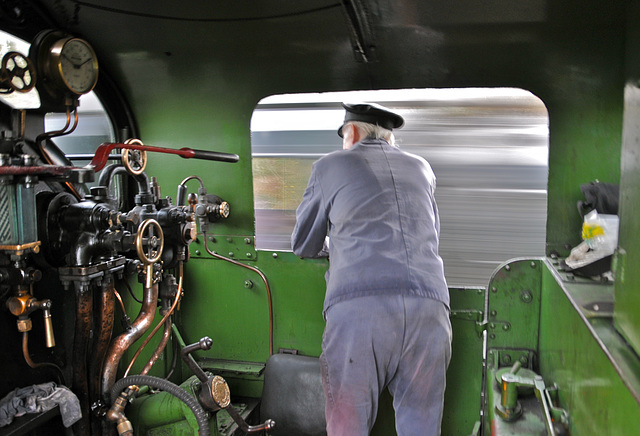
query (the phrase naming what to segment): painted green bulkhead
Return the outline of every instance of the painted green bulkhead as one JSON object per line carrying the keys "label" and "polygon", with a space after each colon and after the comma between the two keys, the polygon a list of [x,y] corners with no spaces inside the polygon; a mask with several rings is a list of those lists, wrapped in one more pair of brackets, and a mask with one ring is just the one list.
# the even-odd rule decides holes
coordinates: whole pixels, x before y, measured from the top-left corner
{"label": "painted green bulkhead", "polygon": [[[319,355],[323,323],[321,315],[326,262],[297,259],[292,253],[257,251],[242,241],[254,237],[250,120],[254,105],[264,96],[280,93],[376,88],[509,86],[528,89],[543,100],[549,113],[549,167],[547,240],[548,252],[564,256],[580,241],[581,221],[575,206],[581,195],[579,185],[595,180],[620,183],[622,133],[628,26],[623,3],[557,6],[548,2],[543,23],[476,23],[458,26],[434,24],[434,36],[442,32],[442,47],[420,49],[426,38],[403,29],[380,28],[381,38],[413,37],[420,40],[405,48],[416,52],[398,60],[392,51],[378,51],[378,62],[371,64],[356,63],[350,54],[334,53],[327,47],[312,56],[303,49],[299,51],[269,51],[270,57],[256,55],[257,48],[243,43],[242,33],[272,35],[256,23],[243,24],[241,31],[229,28],[222,46],[166,49],[173,53],[146,52],[134,57],[120,56],[113,72],[125,85],[124,89],[136,115],[140,134],[145,143],[171,147],[190,147],[237,153],[241,159],[235,164],[183,161],[161,155],[152,155],[147,172],[157,177],[166,195],[187,175],[198,174],[210,191],[231,203],[231,217],[213,226],[215,240],[234,239],[217,252],[226,256],[231,253],[261,270],[268,278],[272,294],[274,351],[288,348],[313,357]],[[207,256],[201,240],[191,245],[191,259],[186,268],[185,295],[179,322],[187,343],[206,335],[215,339],[212,350],[197,355],[215,367],[216,360],[265,363],[269,350],[268,298],[264,284],[255,273]],[[454,358],[450,371],[443,434],[470,434],[479,417],[482,350],[475,323],[454,319]],[[540,367],[560,384],[560,399],[575,415],[574,434],[588,434],[593,424],[607,429],[612,419],[590,415],[599,392],[583,395],[574,388],[590,381],[594,374],[576,365],[570,374],[557,375],[565,361],[551,352],[559,338],[569,354],[575,337],[542,323],[533,330],[512,329],[519,341],[528,335],[524,349],[537,350]],[[335,21],[336,10],[277,20],[283,34],[295,27]],[[239,395],[259,395],[260,387],[249,373],[229,378],[232,389]],[[202,49],[221,53],[208,64],[199,64],[186,76],[178,66]],[[638,248],[637,233],[628,231],[638,220],[623,213],[621,223],[622,246]],[[574,315],[572,307],[552,304],[544,307],[544,322]],[[453,298],[452,312],[479,310],[473,290],[468,297]],[[391,427],[389,404],[381,412],[377,430],[384,435]],[[157,93],[151,84],[155,81],[179,81],[185,86],[167,87],[169,92]],[[624,402],[629,414],[622,424],[633,427],[638,408],[630,399]],[[561,291],[550,282],[543,290],[548,300]],[[602,367],[607,365],[603,352],[595,348],[594,353]],[[207,25],[192,24],[191,34],[207,31]],[[627,277],[624,285],[637,291],[638,281]],[[406,70],[389,68],[399,62],[407,62]],[[262,42],[265,46],[284,43],[270,38]],[[624,391],[624,386],[616,386],[613,395]],[[525,271],[539,277],[539,268]],[[605,376],[616,378],[607,368]]]}

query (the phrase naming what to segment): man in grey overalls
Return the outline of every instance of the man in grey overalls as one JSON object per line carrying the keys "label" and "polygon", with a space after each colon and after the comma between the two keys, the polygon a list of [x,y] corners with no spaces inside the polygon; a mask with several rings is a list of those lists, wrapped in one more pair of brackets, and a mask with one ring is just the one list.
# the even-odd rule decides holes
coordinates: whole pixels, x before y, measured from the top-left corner
{"label": "man in grey overalls", "polygon": [[375,420],[380,393],[387,387],[392,395],[398,436],[440,435],[446,372],[451,354],[451,325],[449,319],[449,296],[441,258],[438,253],[439,233],[439,217],[434,197],[435,176],[429,164],[422,158],[399,150],[395,145],[392,130],[405,124],[403,118],[381,106],[373,104],[342,104],[346,110],[345,120],[338,133],[343,139],[343,150],[330,153],[314,163],[311,176],[302,201],[297,210],[297,221],[292,237],[293,253],[303,258],[330,257],[330,267],[326,275],[327,287],[324,308],[326,326],[323,337],[321,361],[328,436],[356,436],[369,434]]}

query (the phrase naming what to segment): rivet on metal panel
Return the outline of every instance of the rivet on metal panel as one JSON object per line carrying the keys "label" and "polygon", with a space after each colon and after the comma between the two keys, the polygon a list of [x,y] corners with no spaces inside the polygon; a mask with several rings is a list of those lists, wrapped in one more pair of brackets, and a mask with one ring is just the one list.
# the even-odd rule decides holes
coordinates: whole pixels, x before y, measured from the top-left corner
{"label": "rivet on metal panel", "polygon": [[507,322],[503,324],[502,328],[505,332],[506,331],[510,330],[511,326],[510,327],[510,323]]}
{"label": "rivet on metal panel", "polygon": [[195,255],[199,256],[200,254],[201,256],[201,251],[199,250],[195,250]]}
{"label": "rivet on metal panel", "polygon": [[249,289],[253,288],[254,284],[252,280],[245,280],[244,284],[245,288]]}
{"label": "rivet on metal panel", "polygon": [[524,354],[520,356],[519,360],[522,364],[522,365],[526,366],[527,365],[529,360],[527,356]]}
{"label": "rivet on metal panel", "polygon": [[278,258],[278,254],[274,252],[272,255],[272,257],[275,258],[273,259]]}
{"label": "rivet on metal panel", "polygon": [[497,311],[496,310],[492,310],[490,313],[491,318],[492,317],[495,317],[497,315]]}
{"label": "rivet on metal panel", "polygon": [[252,253],[247,252],[246,255],[247,258],[252,258]]}
{"label": "rivet on metal panel", "polygon": [[228,257],[233,258],[235,254],[233,253],[235,252],[229,252],[228,255]]}
{"label": "rivet on metal panel", "polygon": [[493,340],[494,338],[495,340],[496,335],[492,333],[492,334],[489,335],[489,338]]}
{"label": "rivet on metal panel", "polygon": [[506,271],[510,271],[511,270],[511,266],[510,265],[506,265],[505,268]]}
{"label": "rivet on metal panel", "polygon": [[532,261],[530,264],[531,268],[535,268],[536,266],[536,262]]}
{"label": "rivet on metal panel", "polygon": [[490,329],[495,329],[495,325],[494,323],[490,323],[489,325]]}
{"label": "rivet on metal panel", "polygon": [[491,291],[494,293],[496,293],[497,292],[497,288],[496,287],[492,287]]}
{"label": "rivet on metal panel", "polygon": [[522,301],[526,303],[530,303],[531,302],[533,298],[531,293],[529,290],[525,290],[521,292],[520,297]]}
{"label": "rivet on metal panel", "polygon": [[504,365],[508,365],[512,362],[512,358],[510,354],[503,354],[501,357],[502,364]]}
{"label": "rivet on metal panel", "polygon": [[250,245],[252,241],[251,242],[251,238],[245,238],[244,240],[245,244]]}

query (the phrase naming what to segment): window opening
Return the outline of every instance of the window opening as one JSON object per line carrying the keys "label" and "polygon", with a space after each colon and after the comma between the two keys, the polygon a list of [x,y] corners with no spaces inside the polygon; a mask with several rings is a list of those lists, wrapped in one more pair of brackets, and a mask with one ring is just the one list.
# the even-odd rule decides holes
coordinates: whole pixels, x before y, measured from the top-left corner
{"label": "window opening", "polygon": [[256,107],[251,121],[254,192],[256,220],[256,247],[263,250],[291,250],[290,237],[295,221],[295,212],[306,187],[313,162],[325,154],[341,148],[341,141],[336,132],[345,115],[340,102],[368,101],[383,104],[405,117],[405,127],[394,132],[399,148],[423,157],[430,163],[437,177],[436,199],[441,219],[440,254],[444,261],[446,277],[450,286],[485,286],[495,268],[509,259],[522,256],[545,256],[548,165],[548,116],[544,104],[529,91],[507,88],[478,89],[437,89],[284,95],[265,98]]}

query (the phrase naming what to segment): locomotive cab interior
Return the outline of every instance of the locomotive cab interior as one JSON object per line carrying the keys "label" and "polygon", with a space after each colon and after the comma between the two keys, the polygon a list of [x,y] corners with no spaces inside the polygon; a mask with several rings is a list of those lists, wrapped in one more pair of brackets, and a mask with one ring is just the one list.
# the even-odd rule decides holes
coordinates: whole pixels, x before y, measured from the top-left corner
{"label": "locomotive cab interior", "polygon": [[[407,125],[399,144],[433,162],[443,229],[441,244],[451,299],[453,354],[448,372],[442,435],[626,435],[640,428],[640,254],[638,207],[640,203],[640,1],[485,1],[342,0],[223,2],[112,1],[14,0],[0,3],[0,110],[0,366],[0,435],[311,435],[324,434],[324,403],[318,365],[324,324],[322,314],[327,260],[299,259],[291,251],[288,236],[313,161],[339,146],[340,102],[352,96],[384,104],[405,115]],[[396,434],[391,396],[385,391],[372,435]],[[587,188],[616,205],[590,205],[602,218],[615,217],[615,226],[586,222]],[[566,262],[595,252],[599,269],[585,272]],[[594,242],[615,240],[602,256]]]}

